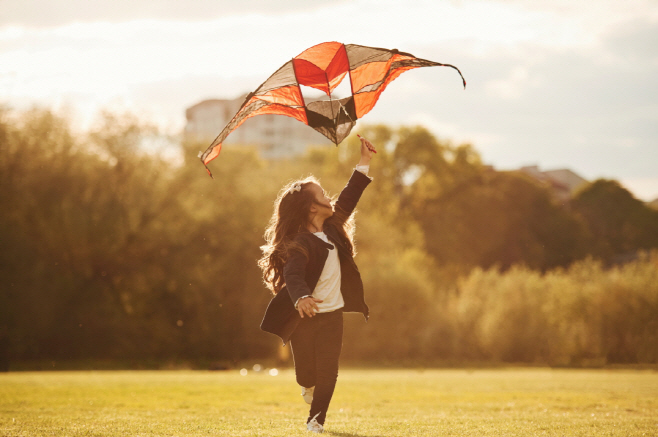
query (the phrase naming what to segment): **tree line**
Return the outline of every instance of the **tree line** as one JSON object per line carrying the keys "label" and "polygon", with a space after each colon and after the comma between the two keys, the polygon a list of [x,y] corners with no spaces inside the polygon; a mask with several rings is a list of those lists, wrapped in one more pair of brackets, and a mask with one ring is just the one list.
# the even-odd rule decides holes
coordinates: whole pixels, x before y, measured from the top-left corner
{"label": "tree line", "polygon": [[[25,361],[110,360],[132,366],[145,362],[235,363],[253,359],[275,359],[281,348],[274,337],[259,331],[260,319],[270,298],[256,264],[276,193],[287,181],[313,173],[330,193],[338,194],[358,159],[358,139],[351,137],[338,147],[311,147],[304,156],[265,161],[253,147],[227,147],[212,164],[215,180],[210,179],[195,156],[207,145],[180,141],[183,160],[164,159],[153,150],[158,141],[173,141],[133,116],[106,113],[86,132],[76,132],[67,119],[49,110],[35,109],[21,113],[4,109],[0,113],[0,360],[4,369]],[[401,360],[474,361],[483,360],[575,364],[581,362],[656,362],[655,328],[658,305],[655,256],[641,256],[627,266],[612,266],[620,255],[636,254],[658,247],[658,211],[649,208],[614,180],[597,180],[584,188],[565,206],[556,203],[547,187],[518,172],[500,172],[483,165],[475,148],[438,139],[422,127],[364,126],[359,131],[380,147],[370,169],[373,180],[357,210],[356,250],[372,314],[370,323],[348,316],[345,335],[359,337],[343,352],[346,359],[374,362]],[[626,312],[611,313],[620,304]],[[587,346],[595,338],[600,347]]]}

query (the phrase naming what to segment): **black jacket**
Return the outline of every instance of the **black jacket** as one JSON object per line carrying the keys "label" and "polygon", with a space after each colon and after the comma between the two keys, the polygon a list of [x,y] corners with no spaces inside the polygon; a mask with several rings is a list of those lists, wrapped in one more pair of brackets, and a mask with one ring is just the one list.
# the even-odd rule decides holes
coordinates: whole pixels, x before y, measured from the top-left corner
{"label": "black jacket", "polygon": [[[311,295],[320,277],[330,250],[334,250],[331,246],[310,232],[304,231],[295,235],[295,241],[301,244],[308,252],[308,257],[297,251],[292,251],[284,267],[285,287],[270,301],[261,324],[261,329],[279,336],[286,344],[301,319],[293,304],[301,297]],[[342,311],[363,313],[367,321],[369,310],[365,302],[363,285],[359,271],[348,249],[348,243],[341,237],[338,227],[343,225],[336,217],[349,217],[355,209],[363,191],[372,180],[358,171],[354,171],[350,179],[335,203],[335,210],[340,213],[325,221],[323,230],[338,252],[341,269],[341,291],[345,304]]]}

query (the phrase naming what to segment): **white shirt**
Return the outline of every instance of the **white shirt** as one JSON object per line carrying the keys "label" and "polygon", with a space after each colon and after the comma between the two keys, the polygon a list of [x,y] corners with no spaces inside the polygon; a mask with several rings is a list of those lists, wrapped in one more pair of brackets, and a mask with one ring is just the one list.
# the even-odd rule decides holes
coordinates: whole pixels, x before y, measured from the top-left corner
{"label": "white shirt", "polygon": [[[338,255],[338,251],[335,247],[328,251],[328,256],[317,284],[311,296],[324,301],[317,303],[318,309],[318,313],[323,313],[338,310],[344,306],[344,301],[341,292],[341,275],[340,264]],[[324,232],[318,232],[313,234],[333,246]]]}

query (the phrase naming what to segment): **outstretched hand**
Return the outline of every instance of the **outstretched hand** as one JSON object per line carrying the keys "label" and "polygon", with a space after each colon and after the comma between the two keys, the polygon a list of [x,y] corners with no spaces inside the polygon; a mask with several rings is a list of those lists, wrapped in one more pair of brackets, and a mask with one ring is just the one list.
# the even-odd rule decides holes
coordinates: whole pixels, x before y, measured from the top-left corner
{"label": "outstretched hand", "polygon": [[372,157],[373,153],[377,153],[375,148],[371,142],[357,134],[357,135],[361,142],[361,156],[360,160],[359,165],[369,165],[370,160]]}
{"label": "outstretched hand", "polygon": [[317,303],[323,302],[323,300],[319,299],[318,299],[311,296],[300,299],[297,305],[298,310],[301,318],[304,318],[304,314],[308,315],[309,317],[313,317],[319,310]]}

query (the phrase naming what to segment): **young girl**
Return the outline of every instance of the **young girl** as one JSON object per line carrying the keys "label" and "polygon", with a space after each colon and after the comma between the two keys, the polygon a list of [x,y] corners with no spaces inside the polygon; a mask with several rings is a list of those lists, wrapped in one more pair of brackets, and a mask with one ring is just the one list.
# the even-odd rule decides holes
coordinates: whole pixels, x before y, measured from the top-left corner
{"label": "young girl", "polygon": [[265,234],[266,242],[259,265],[263,271],[265,282],[275,295],[268,307],[261,325],[262,330],[279,335],[285,344],[290,339],[297,381],[301,387],[304,400],[311,405],[307,423],[307,430],[321,433],[337,379],[343,332],[343,312],[361,312],[367,319],[369,310],[364,298],[363,284],[354,258],[352,214],[364,189],[372,181],[367,175],[371,158],[375,150],[370,142],[361,137],[361,158],[349,181],[333,205],[316,179],[312,177],[288,184],[280,193],[275,203],[275,210]]}

